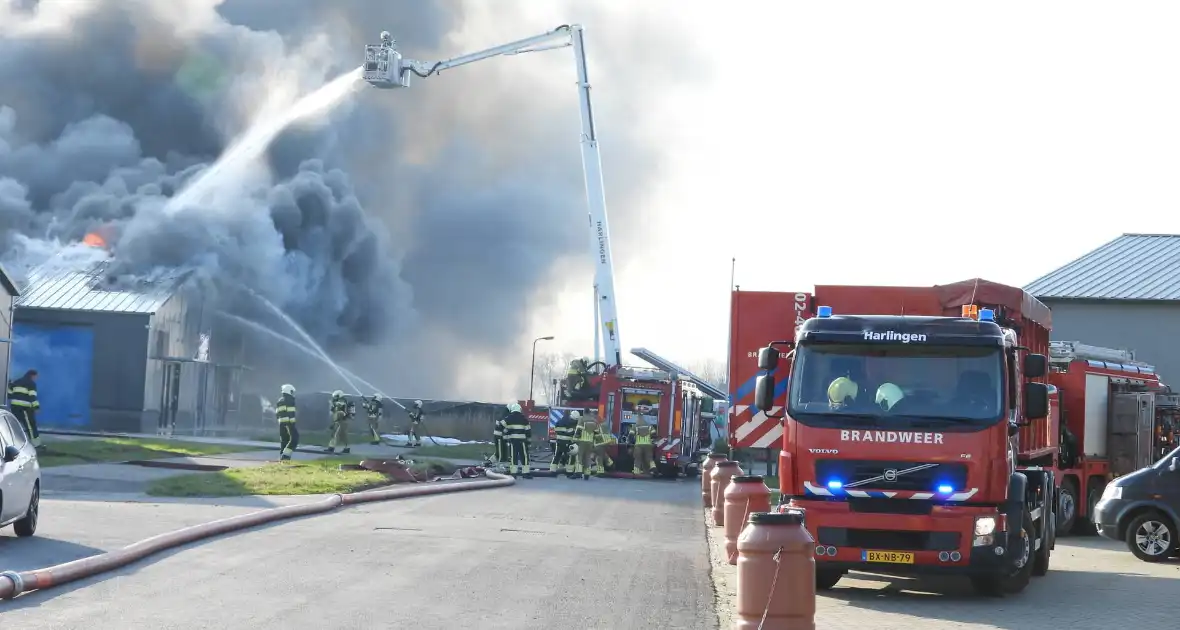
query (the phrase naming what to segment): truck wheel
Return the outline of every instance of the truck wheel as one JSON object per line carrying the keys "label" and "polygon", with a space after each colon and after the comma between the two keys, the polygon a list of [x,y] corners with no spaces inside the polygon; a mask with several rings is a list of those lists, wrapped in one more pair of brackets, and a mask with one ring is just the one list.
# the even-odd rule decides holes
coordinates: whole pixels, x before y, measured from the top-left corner
{"label": "truck wheel", "polygon": [[847,571],[836,569],[822,569],[817,567],[815,572],[816,582],[816,589],[825,591],[833,588]]}
{"label": "truck wheel", "polygon": [[1135,518],[1127,528],[1126,541],[1130,550],[1134,556],[1142,561],[1154,563],[1168,559],[1175,551],[1177,543],[1176,529],[1168,518],[1159,513],[1153,511],[1142,514]]}
{"label": "truck wheel", "polygon": [[1079,500],[1079,490],[1077,482],[1071,478],[1065,478],[1060,486],[1057,504],[1057,536],[1067,536],[1074,528],[1078,512]]}
{"label": "truck wheel", "polygon": [[996,597],[1022,592],[1029,584],[1035,559],[1033,545],[1035,538],[1035,530],[1029,513],[1024,512],[1022,525],[1018,539],[1010,545],[1008,552],[1012,562],[1007,566],[1008,574],[972,576],[971,581],[974,588],[981,595]]}
{"label": "truck wheel", "polygon": [[1095,508],[1104,491],[1105,483],[1098,479],[1091,479],[1091,483],[1087,495],[1087,514],[1085,518],[1078,518],[1075,524],[1074,529],[1075,533],[1083,535],[1095,535],[1097,531],[1092,521]]}
{"label": "truck wheel", "polygon": [[1049,569],[1051,552],[1056,528],[1056,514],[1052,512],[1043,514],[1043,518],[1050,520],[1042,526],[1043,534],[1041,538],[1041,548],[1035,551],[1032,572],[1032,576],[1040,577],[1046,575]]}

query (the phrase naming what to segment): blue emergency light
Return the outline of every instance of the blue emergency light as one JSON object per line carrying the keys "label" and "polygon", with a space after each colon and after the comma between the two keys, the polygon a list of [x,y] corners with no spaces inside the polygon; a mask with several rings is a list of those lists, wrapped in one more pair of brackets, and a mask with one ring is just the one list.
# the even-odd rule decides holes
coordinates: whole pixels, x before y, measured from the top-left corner
{"label": "blue emergency light", "polygon": [[978,321],[988,321],[995,322],[995,312],[991,309],[980,309],[978,315]]}
{"label": "blue emergency light", "polygon": [[818,306],[816,310],[816,316],[819,318],[828,318],[832,316],[832,308],[829,306]]}
{"label": "blue emergency light", "polygon": [[940,484],[937,489],[939,494],[951,494],[954,490],[953,486],[946,484]]}
{"label": "blue emergency light", "polygon": [[842,488],[842,482],[838,480],[832,480],[827,482],[827,487],[832,490],[838,490]]}

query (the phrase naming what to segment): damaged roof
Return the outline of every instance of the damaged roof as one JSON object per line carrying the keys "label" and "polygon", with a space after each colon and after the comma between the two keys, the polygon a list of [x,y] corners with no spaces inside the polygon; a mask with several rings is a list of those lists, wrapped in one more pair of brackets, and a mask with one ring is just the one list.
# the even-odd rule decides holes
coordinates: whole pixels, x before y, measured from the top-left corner
{"label": "damaged roof", "polygon": [[103,260],[80,269],[51,262],[33,269],[24,284],[21,294],[14,303],[17,308],[27,308],[125,313],[154,314],[175,294],[184,275],[179,271],[162,274],[150,280],[139,280],[130,285],[117,281],[107,273],[110,261]]}
{"label": "damaged roof", "polygon": [[1168,301],[1180,300],[1180,235],[1160,234],[1125,234],[1056,270],[1036,279],[1024,288],[1027,292],[1041,299]]}

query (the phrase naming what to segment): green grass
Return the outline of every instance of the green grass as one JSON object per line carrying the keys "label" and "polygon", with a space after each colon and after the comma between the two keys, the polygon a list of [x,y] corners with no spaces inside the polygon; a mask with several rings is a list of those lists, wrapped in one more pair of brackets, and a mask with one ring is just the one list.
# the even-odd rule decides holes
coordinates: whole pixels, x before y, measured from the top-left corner
{"label": "green grass", "polygon": [[138,460],[148,460],[175,457],[194,457],[241,452],[245,449],[241,446],[187,442],[162,439],[117,438],[73,439],[69,440],[48,438],[44,441],[46,448],[38,457],[40,465],[44,467]]}
{"label": "green grass", "polygon": [[[156,480],[148,486],[147,495],[163,497],[224,497],[258,495],[306,495],[356,492],[390,484],[391,480],[381,473],[361,470],[340,470],[340,464],[358,464],[363,458],[355,457],[334,457],[308,461],[272,462],[259,467],[233,468],[218,472],[185,474]],[[436,475],[449,474],[455,468],[445,463],[429,460],[415,461],[411,469],[418,473],[429,472]]]}
{"label": "green grass", "polygon": [[427,443],[411,452],[412,456],[433,457],[447,459],[470,460],[482,460],[486,454],[494,454],[496,448],[491,444],[473,444],[437,445],[431,444],[427,439]]}

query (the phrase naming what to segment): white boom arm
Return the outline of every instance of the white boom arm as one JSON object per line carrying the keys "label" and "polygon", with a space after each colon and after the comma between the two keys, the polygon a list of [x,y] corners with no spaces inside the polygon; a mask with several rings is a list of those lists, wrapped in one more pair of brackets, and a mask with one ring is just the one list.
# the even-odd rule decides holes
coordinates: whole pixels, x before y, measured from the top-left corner
{"label": "white boom arm", "polygon": [[581,119],[581,146],[588,206],[592,256],[595,262],[595,282],[598,299],[596,325],[602,327],[606,364],[617,367],[622,361],[622,347],[617,317],[612,256],[599,145],[592,109],[582,25],[562,25],[547,33],[446,60],[428,63],[402,57],[388,31],[381,34],[381,43],[366,45],[363,79],[379,89],[410,88],[412,74],[426,78],[448,69],[499,56],[569,47],[573,47],[577,73]]}

